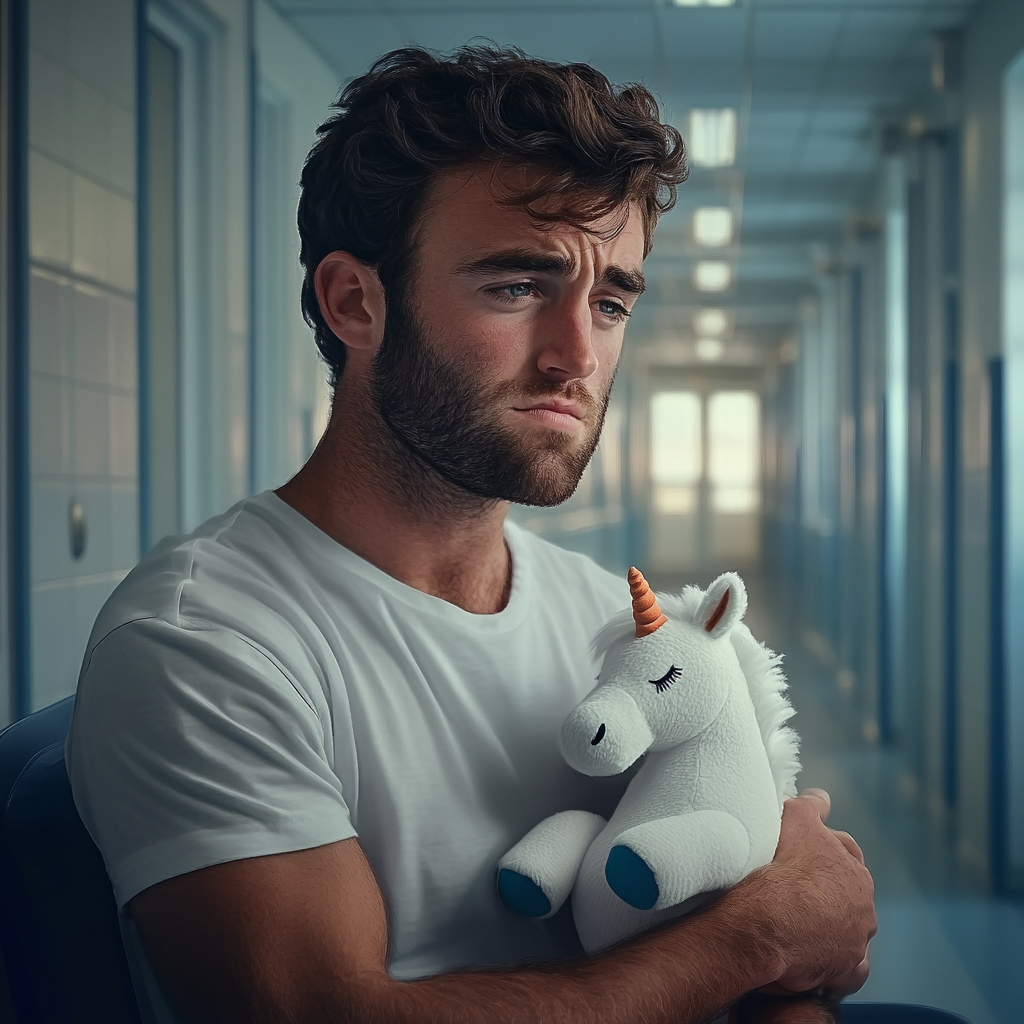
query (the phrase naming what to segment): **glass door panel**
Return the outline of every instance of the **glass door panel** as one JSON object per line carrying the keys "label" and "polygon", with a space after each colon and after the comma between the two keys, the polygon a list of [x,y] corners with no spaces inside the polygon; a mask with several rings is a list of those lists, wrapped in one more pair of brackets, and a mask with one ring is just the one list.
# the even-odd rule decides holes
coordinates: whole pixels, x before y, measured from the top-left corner
{"label": "glass door panel", "polygon": [[722,390],[706,393],[694,389],[656,392],[650,402],[650,453],[651,509],[649,544],[649,570],[657,572],[720,570],[754,562],[760,555],[761,470],[761,400],[754,391]]}
{"label": "glass door panel", "polygon": [[663,571],[680,570],[699,564],[702,547],[701,532],[702,480],[704,470],[703,405],[701,395],[692,391],[666,391],[653,395],[650,409],[652,511],[650,541],[650,568]]}

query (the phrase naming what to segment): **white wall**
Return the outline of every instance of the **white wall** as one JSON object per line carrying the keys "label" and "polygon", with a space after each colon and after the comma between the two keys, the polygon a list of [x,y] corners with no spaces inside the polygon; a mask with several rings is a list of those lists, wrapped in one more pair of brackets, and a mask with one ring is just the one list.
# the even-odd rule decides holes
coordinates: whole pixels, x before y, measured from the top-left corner
{"label": "white wall", "polygon": [[150,17],[188,58],[182,65],[183,84],[181,195],[179,222],[181,253],[181,418],[182,528],[187,531],[244,497],[249,491],[249,212],[250,29],[247,0],[149,0]]}
{"label": "white wall", "polygon": [[249,388],[249,322],[250,36],[248,0],[206,0],[198,5],[213,18],[220,30],[213,40],[209,115],[218,159],[209,167],[209,241],[214,279],[208,336],[211,349],[205,370],[210,375],[199,402],[201,415],[209,427],[209,434],[196,440],[206,453],[198,495],[187,529],[228,507],[249,493]]}
{"label": "white wall", "polygon": [[252,425],[254,490],[280,485],[302,465],[326,425],[329,408],[326,372],[300,308],[301,273],[296,216],[302,165],[315,140],[317,126],[325,120],[341,86],[336,74],[296,31],[263,0],[255,4],[256,82],[265,116],[260,120],[268,134],[256,148],[256,178],[265,182],[269,201],[260,197],[255,213],[257,276],[263,280],[255,298],[254,353],[256,412]]}

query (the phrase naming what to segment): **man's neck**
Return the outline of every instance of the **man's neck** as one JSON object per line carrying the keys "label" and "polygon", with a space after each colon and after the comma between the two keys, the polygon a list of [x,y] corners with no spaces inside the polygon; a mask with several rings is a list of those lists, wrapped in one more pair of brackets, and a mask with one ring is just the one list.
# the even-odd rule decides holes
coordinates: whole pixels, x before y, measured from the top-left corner
{"label": "man's neck", "polygon": [[397,441],[367,402],[338,398],[323,440],[301,471],[275,493],[339,543],[403,583],[475,613],[490,615],[506,607],[511,587],[511,561],[504,539],[503,526],[509,503],[480,498],[456,488],[418,460]]}

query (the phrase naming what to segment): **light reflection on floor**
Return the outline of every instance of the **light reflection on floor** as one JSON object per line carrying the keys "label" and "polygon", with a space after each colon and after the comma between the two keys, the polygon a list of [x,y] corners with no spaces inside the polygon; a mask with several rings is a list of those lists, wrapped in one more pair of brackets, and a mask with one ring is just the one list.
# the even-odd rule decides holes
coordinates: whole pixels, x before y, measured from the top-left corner
{"label": "light reflection on floor", "polygon": [[[798,623],[785,615],[792,604],[781,590],[755,575],[744,573],[751,597],[747,621],[756,637],[786,655],[786,669],[798,714],[793,723],[802,736],[801,786],[819,786],[830,791],[833,809],[829,825],[851,832],[860,843],[875,880],[879,931],[871,950],[872,968],[869,980],[857,999],[917,1003],[942,1007],[963,1014],[974,1024],[1022,1024],[1024,1014],[1024,902],[993,898],[980,880],[956,861],[951,834],[926,813],[901,782],[901,766],[897,753],[864,743],[847,697],[836,685],[836,675],[810,637],[802,636]],[[710,573],[687,578],[649,574],[656,591],[677,589],[685,582],[710,583]]]}

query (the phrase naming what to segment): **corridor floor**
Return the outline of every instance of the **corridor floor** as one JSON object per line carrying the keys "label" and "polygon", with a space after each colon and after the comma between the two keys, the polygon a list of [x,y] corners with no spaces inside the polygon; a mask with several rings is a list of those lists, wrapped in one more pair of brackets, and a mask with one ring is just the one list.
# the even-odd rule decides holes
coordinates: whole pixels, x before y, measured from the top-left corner
{"label": "corridor floor", "polygon": [[[1024,902],[995,898],[956,860],[951,833],[931,819],[908,792],[897,754],[862,740],[851,708],[836,684],[836,674],[813,642],[786,625],[787,598],[767,581],[745,575],[751,597],[747,620],[755,636],[786,656],[785,667],[797,713],[793,723],[802,739],[800,787],[817,786],[827,790],[833,800],[829,826],[850,832],[860,844],[875,881],[879,931],[871,947],[871,976],[856,1000],[916,1003],[956,1010],[974,1024],[1024,1024]],[[658,590],[679,589],[680,577],[651,575]],[[711,582],[699,573],[687,582]]]}

